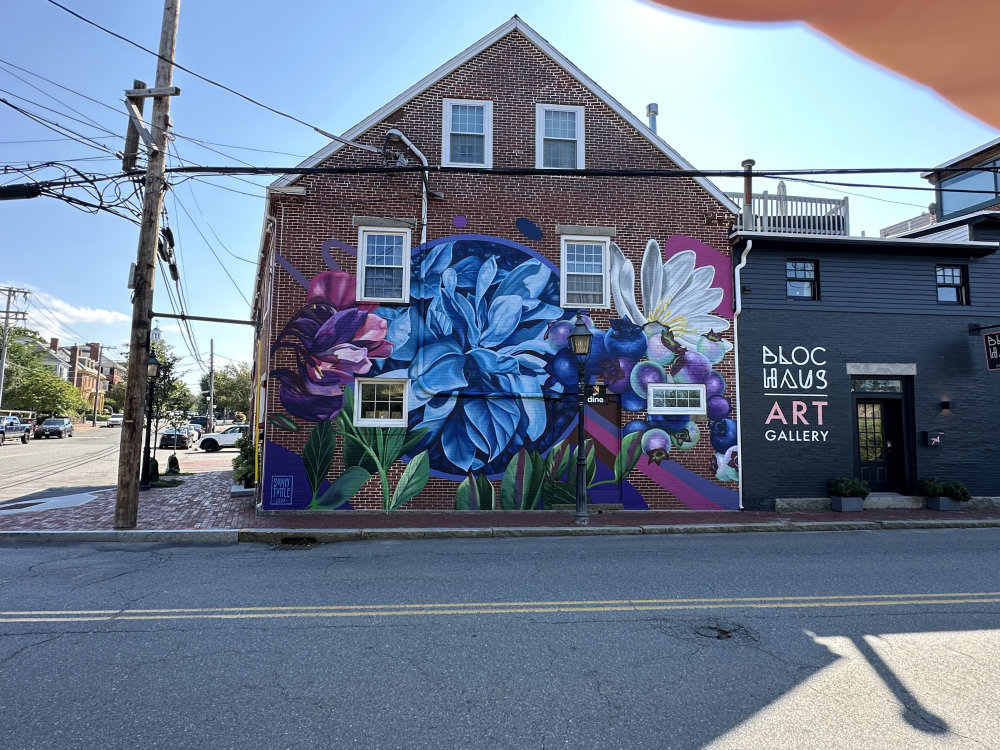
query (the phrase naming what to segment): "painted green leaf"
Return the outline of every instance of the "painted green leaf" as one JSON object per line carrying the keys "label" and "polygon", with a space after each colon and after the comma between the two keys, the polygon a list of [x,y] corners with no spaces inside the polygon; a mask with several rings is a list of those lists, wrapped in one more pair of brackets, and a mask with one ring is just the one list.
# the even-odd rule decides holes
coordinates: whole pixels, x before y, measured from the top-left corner
{"label": "painted green leaf", "polygon": [[302,456],[307,479],[312,490],[313,497],[315,500],[321,483],[324,479],[336,450],[336,435],[332,422],[324,421],[316,424],[311,431],[303,450]]}
{"label": "painted green leaf", "polygon": [[564,440],[553,446],[546,459],[546,473],[549,479],[555,481],[562,478],[570,462],[571,446]]}
{"label": "painted green leaf", "polygon": [[522,509],[529,510],[533,510],[538,508],[540,503],[542,489],[545,478],[545,459],[537,452],[531,452],[529,456],[532,463],[532,484],[525,496],[522,505]]}
{"label": "painted green leaf", "polygon": [[478,510],[478,501],[475,507],[472,506],[472,501],[476,493],[472,489],[474,478],[469,474],[460,484],[456,491],[455,502],[455,510]]}
{"label": "painted green leaf", "polygon": [[575,484],[560,481],[548,483],[543,498],[543,507],[548,510],[552,505],[561,504],[575,504],[576,500]]}
{"label": "painted green leaf", "polygon": [[282,430],[296,432],[300,430],[299,425],[286,415],[281,413],[271,413],[268,417],[267,422]]}
{"label": "painted green leaf", "polygon": [[593,481],[596,474],[597,467],[596,456],[596,446],[593,440],[585,440],[586,458],[586,480],[588,488]]}
{"label": "painted green leaf", "polygon": [[340,507],[349,501],[372,475],[360,467],[354,466],[346,469],[343,474],[333,480],[328,488],[310,504],[309,509],[321,509],[332,510]]}
{"label": "painted green leaf", "polygon": [[510,510],[520,509],[527,500],[527,496],[533,477],[533,466],[527,450],[522,448],[519,452],[512,457],[504,473],[501,484],[501,509]]}
{"label": "painted green leaf", "polygon": [[616,457],[614,469],[615,473],[615,480],[619,482],[623,481],[628,474],[634,469],[639,459],[642,455],[641,443],[642,433],[637,432],[627,435],[622,441],[620,451]]}
{"label": "painted green leaf", "polygon": [[410,455],[414,447],[423,439],[424,435],[428,432],[428,428],[420,428],[415,430],[411,430],[406,433],[406,437],[401,451],[401,455]]}
{"label": "painted green leaf", "polygon": [[485,475],[480,475],[476,479],[479,510],[494,510],[496,507],[496,500],[494,487]]}
{"label": "painted green leaf", "polygon": [[469,474],[459,486],[456,492],[455,510],[492,510],[495,506],[495,493],[492,485],[486,477],[482,475],[478,477]]}
{"label": "painted green leaf", "polygon": [[419,493],[426,486],[429,476],[429,457],[425,450],[411,460],[404,471],[393,493],[390,507],[391,511],[397,509]]}
{"label": "painted green leaf", "polygon": [[402,452],[406,437],[406,428],[398,427],[393,428],[382,428],[383,436],[383,453],[379,455],[383,466],[388,467],[398,460]]}

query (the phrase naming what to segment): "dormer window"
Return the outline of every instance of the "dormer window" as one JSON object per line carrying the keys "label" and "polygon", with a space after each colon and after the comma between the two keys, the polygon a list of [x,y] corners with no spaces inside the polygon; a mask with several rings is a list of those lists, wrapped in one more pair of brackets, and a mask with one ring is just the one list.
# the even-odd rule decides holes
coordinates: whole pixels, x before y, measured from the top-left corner
{"label": "dormer window", "polygon": [[492,168],[492,125],[493,105],[491,101],[445,99],[443,105],[442,166],[466,166]]}
{"label": "dormer window", "polygon": [[585,168],[584,157],[584,108],[580,106],[537,104],[536,109],[536,168],[571,169],[581,169]]}

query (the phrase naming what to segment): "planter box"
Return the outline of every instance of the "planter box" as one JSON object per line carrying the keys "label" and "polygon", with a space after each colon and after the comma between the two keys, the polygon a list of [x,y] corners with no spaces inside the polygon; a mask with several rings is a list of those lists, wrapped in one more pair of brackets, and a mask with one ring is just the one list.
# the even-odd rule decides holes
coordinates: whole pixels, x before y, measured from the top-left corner
{"label": "planter box", "polygon": [[961,503],[948,497],[936,496],[926,498],[926,508],[941,511],[958,511],[961,507]]}
{"label": "planter box", "polygon": [[860,497],[841,497],[833,496],[831,499],[831,510],[841,512],[853,512],[862,511],[864,506],[864,499]]}

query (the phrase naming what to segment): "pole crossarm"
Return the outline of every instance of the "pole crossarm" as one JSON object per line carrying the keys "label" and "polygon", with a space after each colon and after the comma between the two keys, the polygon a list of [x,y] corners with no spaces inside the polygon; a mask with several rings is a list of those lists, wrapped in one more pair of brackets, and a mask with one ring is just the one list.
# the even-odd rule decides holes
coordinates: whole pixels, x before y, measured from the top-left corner
{"label": "pole crossarm", "polygon": [[248,320],[221,318],[201,316],[197,316],[186,314],[172,314],[153,312],[152,318],[165,318],[194,321],[213,322],[217,323],[234,324],[256,326],[256,322],[252,320]]}

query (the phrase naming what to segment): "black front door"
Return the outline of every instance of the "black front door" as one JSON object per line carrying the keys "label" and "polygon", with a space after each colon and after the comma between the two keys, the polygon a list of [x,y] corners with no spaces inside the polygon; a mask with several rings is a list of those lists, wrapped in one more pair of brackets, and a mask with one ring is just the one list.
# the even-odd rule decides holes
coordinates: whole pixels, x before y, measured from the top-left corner
{"label": "black front door", "polygon": [[856,400],[857,418],[857,440],[860,475],[874,492],[894,492],[903,490],[906,478],[905,469],[905,453],[903,419],[903,401],[899,398],[860,398]]}

